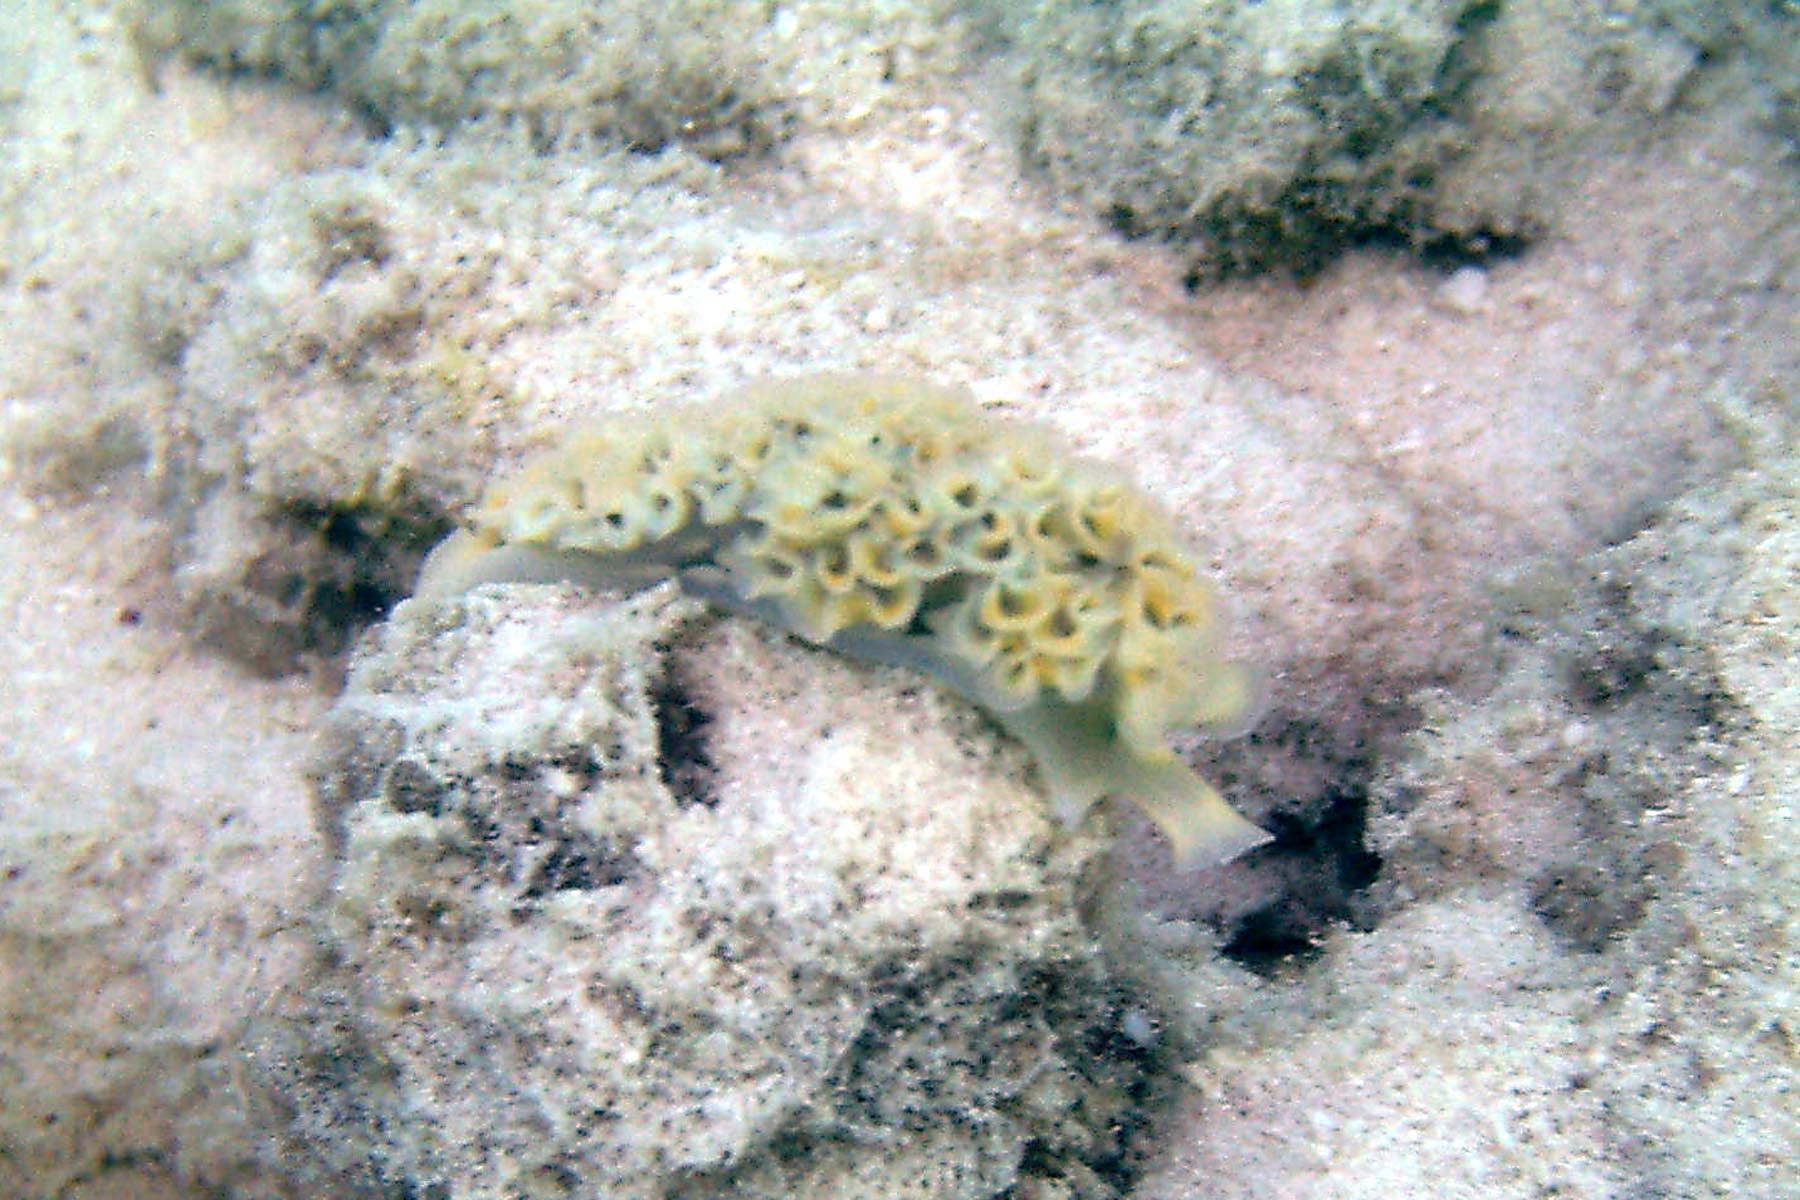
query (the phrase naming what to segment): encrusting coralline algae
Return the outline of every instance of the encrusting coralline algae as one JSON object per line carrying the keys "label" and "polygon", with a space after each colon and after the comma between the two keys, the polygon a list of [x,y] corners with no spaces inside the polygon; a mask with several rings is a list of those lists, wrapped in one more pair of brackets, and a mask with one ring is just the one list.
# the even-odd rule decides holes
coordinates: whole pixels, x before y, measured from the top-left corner
{"label": "encrusting coralline algae", "polygon": [[1058,454],[1043,436],[984,420],[963,391],[884,376],[821,374],[757,385],[709,410],[580,433],[486,495],[470,525],[436,550],[423,572],[420,593],[443,596],[481,582],[564,578],[619,586],[677,577],[688,591],[855,657],[919,668],[979,705],[1031,750],[1064,825],[1074,826],[1107,795],[1127,795],[1155,819],[1183,863],[1221,861],[1266,840],[1163,744],[1174,728],[1239,718],[1250,691],[1242,668],[1217,647],[1215,596],[1182,549],[1167,517],[1126,482]]}

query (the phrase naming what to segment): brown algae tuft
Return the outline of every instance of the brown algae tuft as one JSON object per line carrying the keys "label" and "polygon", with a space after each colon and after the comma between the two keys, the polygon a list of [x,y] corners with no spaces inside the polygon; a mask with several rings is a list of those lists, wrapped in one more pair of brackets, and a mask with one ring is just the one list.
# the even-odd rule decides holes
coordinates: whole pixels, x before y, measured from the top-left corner
{"label": "brown algae tuft", "polygon": [[1136,801],[1164,832],[1184,866],[1223,861],[1267,839],[1170,751],[1164,737],[1178,727],[1238,719],[1248,703],[1247,672],[1218,648],[1215,595],[1179,544],[1169,518],[1137,490],[1099,468],[1073,461],[1046,436],[985,419],[963,390],[878,375],[820,374],[755,384],[711,407],[581,432],[487,492],[465,528],[432,552],[419,583],[421,596],[454,594],[483,583],[564,579],[604,586],[636,587],[674,576],[689,592],[856,658],[920,669],[985,710],[1034,755],[1059,818],[1073,828],[1099,800],[1116,795]]}

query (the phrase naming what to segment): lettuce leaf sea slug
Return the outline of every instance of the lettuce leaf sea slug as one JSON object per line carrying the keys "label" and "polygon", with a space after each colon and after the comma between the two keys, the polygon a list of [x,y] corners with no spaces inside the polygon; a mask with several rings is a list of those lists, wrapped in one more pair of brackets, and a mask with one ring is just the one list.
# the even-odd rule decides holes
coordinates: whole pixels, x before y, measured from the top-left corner
{"label": "lettuce leaf sea slug", "polygon": [[1267,839],[1164,745],[1170,729],[1229,721],[1243,714],[1249,692],[1243,667],[1224,658],[1217,645],[1215,595],[1180,546],[1168,518],[1130,485],[1059,453],[1047,437],[984,419],[966,392],[893,377],[823,374],[756,384],[709,409],[675,412],[580,433],[488,491],[466,526],[432,552],[421,575],[420,595],[454,594],[486,582],[561,580],[630,588],[674,576],[687,591],[853,657],[920,669],[985,710],[1032,752],[1059,818],[1072,828],[1100,799],[1117,794],[1138,803],[1166,834],[1183,865],[1222,861]]}

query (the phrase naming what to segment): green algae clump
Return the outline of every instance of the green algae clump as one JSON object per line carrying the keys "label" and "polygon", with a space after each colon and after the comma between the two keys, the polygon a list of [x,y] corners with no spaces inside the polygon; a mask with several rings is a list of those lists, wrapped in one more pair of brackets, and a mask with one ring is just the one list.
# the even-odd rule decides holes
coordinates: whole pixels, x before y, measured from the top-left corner
{"label": "green algae clump", "polygon": [[1059,818],[1073,828],[1098,801],[1117,794],[1138,803],[1164,832],[1183,865],[1222,861],[1266,839],[1171,752],[1163,739],[1176,728],[1237,719],[1248,705],[1247,673],[1218,647],[1216,597],[1180,545],[1167,515],[1125,481],[1059,451],[1047,435],[985,419],[965,391],[891,377],[823,374],[756,384],[708,409],[671,412],[579,433],[486,494],[466,527],[433,552],[420,580],[421,595],[453,594],[482,583],[559,579],[626,588],[676,577],[689,592],[855,658],[920,669],[982,708],[1032,752]]}

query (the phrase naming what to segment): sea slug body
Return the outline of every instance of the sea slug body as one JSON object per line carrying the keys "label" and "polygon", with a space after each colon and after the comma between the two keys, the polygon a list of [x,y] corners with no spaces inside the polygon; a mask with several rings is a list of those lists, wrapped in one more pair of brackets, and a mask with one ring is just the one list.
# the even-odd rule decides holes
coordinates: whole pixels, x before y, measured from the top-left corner
{"label": "sea slug body", "polygon": [[447,595],[487,582],[565,579],[610,586],[640,586],[674,576],[690,592],[856,658],[920,669],[982,708],[1032,752],[1059,818],[1072,827],[1109,794],[1137,802],[1165,833],[1183,865],[1223,861],[1267,839],[1164,745],[1169,731],[1192,724],[1227,722],[1241,715],[1249,693],[1245,671],[1218,650],[1215,595],[1181,548],[1168,518],[1140,493],[1107,472],[1060,454],[1047,436],[986,419],[962,390],[885,376],[821,374],[755,384],[711,407],[580,433],[486,493],[466,527],[432,553],[420,578],[421,595]]}

